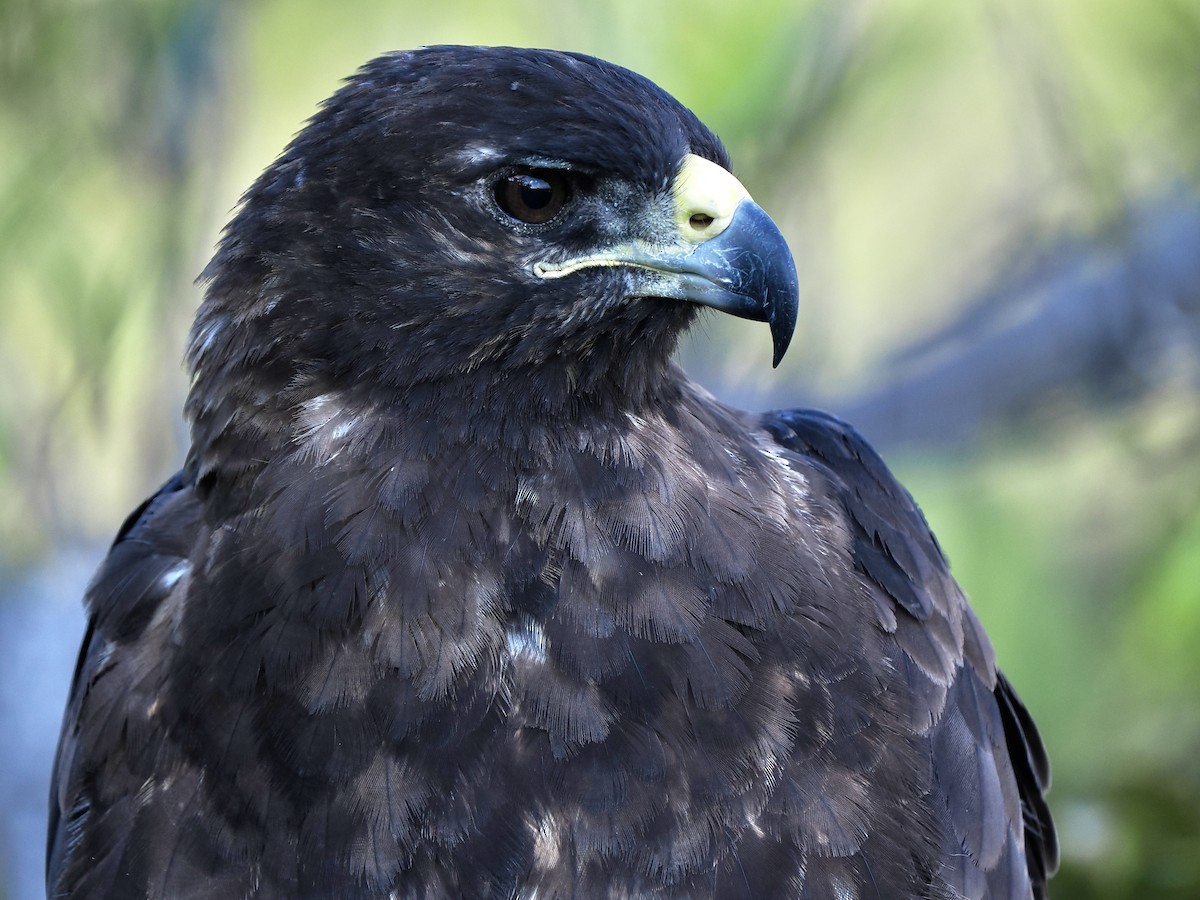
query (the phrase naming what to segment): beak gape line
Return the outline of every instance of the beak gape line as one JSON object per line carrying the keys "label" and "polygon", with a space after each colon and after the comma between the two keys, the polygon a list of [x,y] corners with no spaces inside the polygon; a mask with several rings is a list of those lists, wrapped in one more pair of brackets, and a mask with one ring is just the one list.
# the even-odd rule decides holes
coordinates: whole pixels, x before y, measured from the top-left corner
{"label": "beak gape line", "polygon": [[684,160],[673,185],[674,222],[677,240],[664,246],[641,242],[614,247],[604,251],[554,264],[538,262],[533,271],[540,278],[563,278],[583,269],[610,266],[630,267],[646,273],[645,279],[637,279],[632,296],[671,299],[703,305],[744,318],[769,323],[773,342],[773,366],[778,366],[790,342],[795,327],[798,305],[798,281],[793,258],[779,229],[732,174],[708,160],[690,153]]}

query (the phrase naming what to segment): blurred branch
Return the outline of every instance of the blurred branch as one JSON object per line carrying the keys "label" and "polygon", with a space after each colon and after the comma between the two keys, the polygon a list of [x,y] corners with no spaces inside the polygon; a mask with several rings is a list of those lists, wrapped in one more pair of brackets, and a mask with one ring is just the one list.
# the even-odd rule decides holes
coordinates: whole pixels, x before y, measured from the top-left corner
{"label": "blurred branch", "polygon": [[937,332],[907,347],[884,367],[879,388],[861,396],[824,399],[824,404],[850,420],[881,445],[956,443],[978,438],[986,425],[1019,423],[1050,399],[1070,393],[1096,404],[1126,401],[1169,385],[1200,389],[1200,223],[1200,202],[1193,193],[1184,191],[1134,209],[1127,219],[1093,242],[1063,241],[1013,275],[1003,274],[968,303],[956,319]]}

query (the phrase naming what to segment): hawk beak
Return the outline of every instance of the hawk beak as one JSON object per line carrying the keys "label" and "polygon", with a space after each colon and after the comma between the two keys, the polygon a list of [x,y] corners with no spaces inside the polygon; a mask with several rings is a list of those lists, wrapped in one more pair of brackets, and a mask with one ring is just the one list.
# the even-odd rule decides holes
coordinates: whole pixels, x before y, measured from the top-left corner
{"label": "hawk beak", "polygon": [[716,164],[694,154],[686,155],[674,182],[672,197],[676,240],[666,245],[640,243],[618,247],[604,253],[554,264],[538,263],[534,273],[545,278],[561,277],[584,268],[603,266],[628,266],[638,271],[629,296],[677,299],[703,305],[744,318],[769,323],[773,342],[773,366],[778,366],[793,336],[798,308],[798,280],[792,256],[779,229],[734,176]]}
{"label": "hawk beak", "polygon": [[697,155],[687,155],[675,185],[676,224],[685,242],[683,254],[666,256],[663,270],[676,275],[683,290],[681,298],[741,317],[769,323],[773,344],[773,366],[777,367],[790,343],[796,323],[798,304],[798,280],[793,258],[785,240],[775,223],[750,197],[743,185],[725,169]]}

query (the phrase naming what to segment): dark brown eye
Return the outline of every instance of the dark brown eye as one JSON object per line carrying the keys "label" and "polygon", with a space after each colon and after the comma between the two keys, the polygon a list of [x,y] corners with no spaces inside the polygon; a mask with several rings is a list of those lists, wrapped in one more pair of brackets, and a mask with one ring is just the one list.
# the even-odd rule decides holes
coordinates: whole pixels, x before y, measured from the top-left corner
{"label": "dark brown eye", "polygon": [[498,205],[505,213],[522,222],[530,224],[542,224],[552,219],[564,206],[570,198],[570,187],[566,173],[552,169],[532,169],[510,173],[497,181],[495,187],[495,196]]}

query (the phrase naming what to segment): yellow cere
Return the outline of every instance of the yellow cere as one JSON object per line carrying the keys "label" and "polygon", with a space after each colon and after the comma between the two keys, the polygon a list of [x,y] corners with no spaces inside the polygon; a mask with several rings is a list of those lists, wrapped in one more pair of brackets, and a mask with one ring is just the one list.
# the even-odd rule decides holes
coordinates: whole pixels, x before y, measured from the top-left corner
{"label": "yellow cere", "polygon": [[681,237],[688,242],[699,243],[715,238],[725,230],[741,202],[749,197],[749,193],[737,178],[720,166],[695,154],[687,154],[674,183],[675,221]]}

